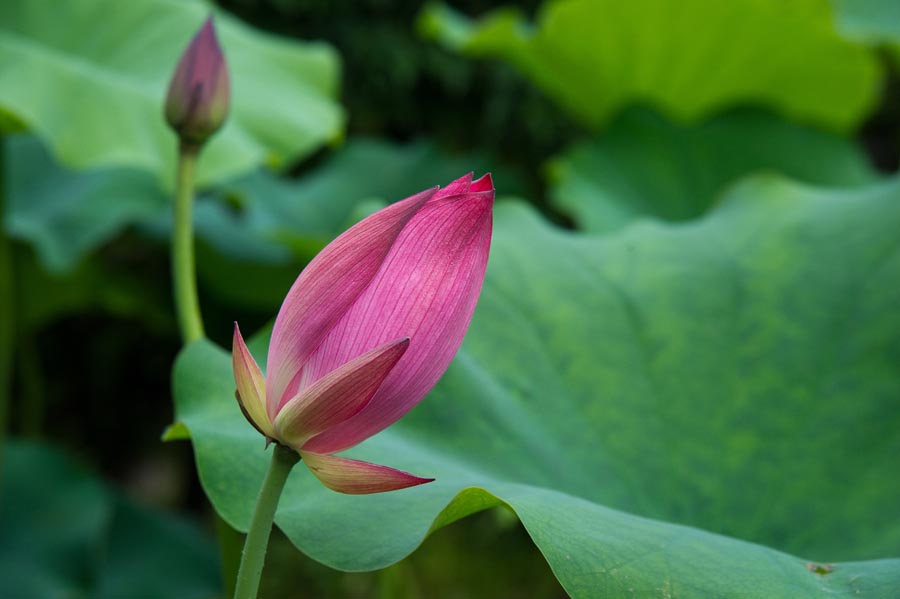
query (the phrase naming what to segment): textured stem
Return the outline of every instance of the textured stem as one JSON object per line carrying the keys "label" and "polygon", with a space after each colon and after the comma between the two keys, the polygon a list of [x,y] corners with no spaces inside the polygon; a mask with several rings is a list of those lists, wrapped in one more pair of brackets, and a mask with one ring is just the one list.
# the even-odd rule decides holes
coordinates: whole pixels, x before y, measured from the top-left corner
{"label": "textured stem", "polygon": [[176,185],[174,213],[174,227],[172,241],[172,265],[175,302],[179,325],[183,341],[186,345],[205,336],[197,292],[195,271],[193,225],[192,219],[194,191],[194,176],[198,150],[192,147],[182,145],[179,154],[178,169]]}
{"label": "textured stem", "polygon": [[260,491],[246,538],[235,590],[235,599],[255,599],[257,595],[270,534],[276,510],[283,488],[291,469],[299,460],[299,456],[295,451],[276,444],[269,467]]}

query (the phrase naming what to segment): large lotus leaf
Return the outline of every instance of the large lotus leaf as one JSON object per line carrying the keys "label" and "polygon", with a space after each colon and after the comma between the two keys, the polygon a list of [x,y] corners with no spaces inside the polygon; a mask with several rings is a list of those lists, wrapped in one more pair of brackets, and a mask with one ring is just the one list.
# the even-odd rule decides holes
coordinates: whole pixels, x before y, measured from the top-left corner
{"label": "large lotus leaf", "polygon": [[[41,136],[63,162],[74,167],[131,166],[147,170],[166,182],[173,178],[176,142],[161,113],[169,78],[182,51],[211,9],[203,2],[175,0],[66,0],[6,0],[0,6],[0,112],[6,112]],[[200,160],[200,181],[220,180],[263,164],[299,158],[340,134],[343,113],[335,101],[339,76],[338,58],[330,46],[277,39],[256,31],[223,13],[216,19],[232,78],[232,110],[225,128],[209,143]]]}
{"label": "large lotus leaf", "polygon": [[5,597],[156,597],[169,596],[205,598],[216,596],[220,588],[216,549],[210,539],[188,523],[134,504],[119,496],[56,449],[35,443],[14,442],[7,443],[0,496],[0,593]]}
{"label": "large lotus leaf", "polygon": [[668,220],[687,220],[703,214],[720,198],[726,187],[740,177],[759,170],[776,171],[805,182],[839,186],[850,186],[873,182],[877,175],[858,146],[850,140],[814,129],[793,125],[764,112],[745,110],[724,114],[694,126],[676,125],[648,110],[628,110],[614,122],[608,131],[594,140],[577,143],[550,163],[551,202],[560,210],[571,216],[580,228],[590,231],[611,231],[637,218],[652,217]]}
{"label": "large lotus leaf", "polygon": [[[577,597],[891,597],[900,583],[900,560],[816,564],[806,560],[854,560],[900,556],[900,371],[900,249],[900,181],[853,191],[809,188],[764,176],[734,189],[728,200],[704,218],[685,224],[641,223],[607,236],[565,233],[550,226],[521,205],[498,206],[495,239],[485,290],[464,346],[435,391],[410,416],[349,454],[437,478],[436,483],[376,496],[344,496],[327,491],[300,465],[291,475],[275,521],[300,549],[326,564],[349,570],[381,568],[412,552],[429,532],[475,511],[504,503],[514,510],[568,592]],[[177,417],[192,437],[202,484],[218,512],[235,527],[245,530],[268,458],[262,439],[244,420],[234,402],[229,353],[201,341],[182,353],[174,372]],[[264,337],[253,348],[261,357]]]}
{"label": "large lotus leaf", "polygon": [[424,32],[449,46],[475,56],[499,57],[508,60],[574,116],[593,128],[604,125],[623,105],[646,102],[680,120],[694,120],[734,104],[764,105],[790,117],[839,130],[850,128],[868,114],[878,96],[881,76],[878,63],[869,50],[837,36],[827,0],[784,3],[778,0],[732,0],[724,3],[707,0],[638,0],[624,3],[616,0],[550,0],[544,4],[533,27],[516,10],[502,9],[474,23],[443,6],[431,6],[420,21]]}

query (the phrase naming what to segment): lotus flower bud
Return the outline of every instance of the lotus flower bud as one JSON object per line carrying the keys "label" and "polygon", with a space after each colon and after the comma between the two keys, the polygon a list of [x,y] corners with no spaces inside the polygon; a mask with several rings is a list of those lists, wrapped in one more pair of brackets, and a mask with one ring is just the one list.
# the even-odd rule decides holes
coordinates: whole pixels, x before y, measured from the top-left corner
{"label": "lotus flower bud", "polygon": [[436,385],[461,345],[480,294],[490,247],[494,189],[489,175],[473,182],[470,174],[441,189],[430,189],[383,209],[356,224],[326,247],[302,272],[287,295],[274,323],[265,377],[247,349],[236,324],[234,333],[233,360],[239,400],[245,415],[266,438],[297,450],[304,462],[327,487],[340,492],[356,494],[390,491],[431,481],[399,470],[332,455],[351,447],[391,425],[413,408]]}
{"label": "lotus flower bud", "polygon": [[168,123],[178,134],[183,144],[189,147],[198,148],[221,127],[225,120],[229,109],[230,85],[228,69],[210,17],[194,37],[180,59],[169,86],[165,109],[165,116]]}

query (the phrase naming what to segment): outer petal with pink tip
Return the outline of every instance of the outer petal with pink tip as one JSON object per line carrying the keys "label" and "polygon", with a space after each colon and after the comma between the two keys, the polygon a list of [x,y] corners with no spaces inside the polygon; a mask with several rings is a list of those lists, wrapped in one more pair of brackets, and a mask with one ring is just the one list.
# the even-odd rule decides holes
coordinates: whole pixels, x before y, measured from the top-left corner
{"label": "outer petal with pink tip", "polygon": [[256,362],[250,353],[242,337],[237,322],[234,323],[232,358],[233,356],[233,370],[237,388],[238,400],[245,415],[262,434],[271,439],[275,437],[274,429],[266,411],[266,390],[265,379]]}
{"label": "outer petal with pink tip", "polygon": [[348,494],[370,494],[396,490],[431,482],[434,478],[423,478],[398,470],[384,466],[346,458],[301,451],[301,457],[306,465],[325,486],[335,491]]}
{"label": "outer petal with pink tip", "polygon": [[462,343],[480,293],[489,253],[494,192],[490,175],[473,182],[468,175],[432,196],[415,212],[396,237],[377,272],[326,333],[305,364],[297,385],[302,387],[325,375],[366,350],[407,334],[411,339],[409,349],[389,374],[369,403],[354,416],[309,440],[303,449],[323,454],[331,454],[353,446],[385,428],[403,416],[419,402],[441,377]]}
{"label": "outer petal with pink tip", "polygon": [[[370,284],[406,225],[435,193],[437,188],[432,188],[390,206],[361,221],[334,240],[304,269],[287,294],[276,319],[271,339],[267,365],[267,406],[269,417],[274,420],[277,410],[297,393],[303,365],[328,333]],[[348,359],[381,344],[377,343],[364,348]],[[403,332],[392,338],[404,336]]]}
{"label": "outer petal with pink tip", "polygon": [[274,427],[280,441],[299,450],[309,438],[353,416],[367,404],[391,370],[401,358],[409,346],[409,338],[401,338],[382,345],[359,356],[326,375],[288,401],[279,411],[274,422]]}

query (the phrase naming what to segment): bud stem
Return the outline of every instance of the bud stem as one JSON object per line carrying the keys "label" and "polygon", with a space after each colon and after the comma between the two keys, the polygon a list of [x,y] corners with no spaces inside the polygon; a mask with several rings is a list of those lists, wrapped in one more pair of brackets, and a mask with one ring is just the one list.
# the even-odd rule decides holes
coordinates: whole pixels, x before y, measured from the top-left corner
{"label": "bud stem", "polygon": [[174,227],[172,241],[172,265],[175,302],[179,325],[183,341],[188,344],[205,336],[201,315],[196,285],[194,251],[193,226],[192,220],[194,188],[194,176],[197,157],[197,148],[181,144],[179,153],[174,212]]}
{"label": "bud stem", "polygon": [[292,468],[299,460],[299,453],[277,443],[274,448],[272,459],[260,490],[245,542],[234,595],[235,599],[255,599],[257,596],[267,548],[277,506],[287,478]]}

